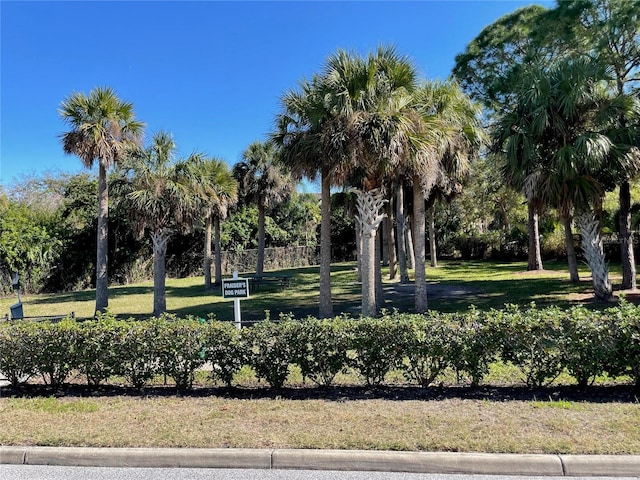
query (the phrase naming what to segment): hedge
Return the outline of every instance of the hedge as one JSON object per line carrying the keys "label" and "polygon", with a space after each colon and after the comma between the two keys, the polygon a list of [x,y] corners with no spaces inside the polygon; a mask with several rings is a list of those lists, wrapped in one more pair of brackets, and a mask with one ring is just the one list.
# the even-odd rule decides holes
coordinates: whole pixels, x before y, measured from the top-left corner
{"label": "hedge", "polygon": [[213,377],[231,387],[235,374],[247,365],[271,387],[280,388],[286,381],[292,365],[298,366],[304,378],[323,386],[330,386],[338,373],[353,369],[368,387],[384,384],[390,371],[401,372],[409,384],[428,388],[446,368],[452,369],[472,386],[478,385],[486,376],[492,363],[498,360],[512,364],[520,370],[523,384],[533,387],[548,385],[563,372],[569,373],[580,387],[586,387],[601,375],[630,375],[640,388],[640,308],[624,301],[603,311],[593,311],[581,306],[564,310],[554,307],[539,308],[533,304],[525,308],[509,305],[501,310],[480,311],[474,308],[464,313],[430,312],[424,315],[384,312],[381,318],[351,318],[346,316],[321,320],[310,317],[299,321],[286,314],[276,322],[269,319],[238,331],[231,323],[192,317],[181,318],[171,315],[145,320],[118,320],[108,313],[86,321],[8,321],[0,323],[0,373],[15,387],[39,375],[45,384],[58,387],[68,382],[71,375],[81,375],[90,386],[114,381],[138,388],[145,386],[157,375],[163,375],[181,389],[192,388],[196,371],[208,363]]}

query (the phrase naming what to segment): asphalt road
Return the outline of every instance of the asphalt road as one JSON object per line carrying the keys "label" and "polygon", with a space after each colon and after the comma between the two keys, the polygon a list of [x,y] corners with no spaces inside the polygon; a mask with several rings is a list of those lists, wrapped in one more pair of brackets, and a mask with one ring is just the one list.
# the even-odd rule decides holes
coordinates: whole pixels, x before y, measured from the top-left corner
{"label": "asphalt road", "polygon": [[[375,472],[348,472],[293,470],[212,469],[172,468],[130,468],[108,467],[75,467],[24,465],[0,465],[0,479],[5,480],[242,480],[398,480],[507,480],[508,476],[426,474]],[[637,480],[639,477],[572,477],[573,480]],[[543,476],[517,476],[517,480],[561,480],[567,477]]]}

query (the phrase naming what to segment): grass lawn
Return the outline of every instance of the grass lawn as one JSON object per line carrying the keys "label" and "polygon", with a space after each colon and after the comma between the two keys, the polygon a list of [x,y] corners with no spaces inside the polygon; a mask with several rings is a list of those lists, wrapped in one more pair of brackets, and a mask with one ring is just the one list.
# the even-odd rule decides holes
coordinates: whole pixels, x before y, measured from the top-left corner
{"label": "grass lawn", "polygon": [[[640,454],[640,403],[628,382],[616,383],[606,377],[583,393],[561,378],[550,387],[534,390],[519,386],[508,366],[496,364],[480,389],[472,389],[456,384],[454,377],[444,375],[441,386],[424,389],[403,385],[401,376],[391,374],[387,386],[376,389],[357,386],[348,373],[338,378],[337,386],[324,389],[306,385],[294,370],[283,390],[271,390],[257,383],[251,372],[242,372],[241,387],[226,389],[212,382],[202,371],[193,392],[177,392],[160,378],[142,392],[117,387],[89,390],[79,386],[59,392],[39,385],[29,385],[18,391],[0,388],[0,444],[65,446],[315,448],[537,453],[612,454]],[[605,306],[592,301],[586,269],[581,271],[583,282],[571,285],[564,264],[546,262],[544,272],[526,273],[526,263],[468,262],[442,262],[442,267],[427,269],[429,308],[447,311],[463,311],[473,304],[481,308],[500,308],[506,303],[570,304],[583,301],[597,308]],[[282,271],[293,278],[292,286],[284,290],[275,287],[263,288],[242,303],[243,319],[260,320],[268,309],[275,318],[279,312],[292,312],[297,316],[316,315],[318,298],[318,269],[312,267]],[[211,312],[220,320],[233,320],[233,303],[222,299],[219,292],[204,294],[202,278],[168,279],[167,302],[169,312],[205,317]],[[59,314],[74,311],[78,317],[91,317],[94,307],[94,291],[23,297],[26,316]],[[152,309],[152,283],[110,288],[110,310],[121,317],[149,317]],[[360,296],[353,263],[333,265],[333,296],[336,312],[359,313]],[[385,281],[386,308],[412,309],[412,288]],[[8,311],[15,298],[0,299],[0,315]]]}
{"label": "grass lawn", "polygon": [[[582,282],[571,285],[564,263],[546,262],[544,272],[526,272],[526,262],[454,261],[442,261],[440,267],[427,269],[429,308],[443,311],[465,311],[473,304],[482,309],[500,308],[506,303],[527,304],[532,301],[541,304],[569,305],[573,302],[590,299],[591,285],[586,267],[581,270]],[[264,286],[241,303],[243,320],[262,320],[267,309],[274,319],[281,313],[293,313],[298,317],[318,314],[319,273],[318,266],[278,271],[292,278],[292,285],[285,289],[275,286]],[[203,318],[212,313],[220,320],[233,320],[233,302],[222,299],[220,288],[211,293],[204,292],[202,276],[179,279],[167,278],[167,310],[178,315],[195,315]],[[68,314],[73,311],[79,319],[93,316],[95,305],[95,290],[77,292],[23,296],[24,315],[28,316]],[[153,283],[149,282],[123,286],[114,286],[109,289],[109,309],[122,318],[132,317],[142,318],[151,316],[153,308]],[[346,312],[357,315],[360,307],[360,290],[354,263],[342,263],[332,265],[332,294],[336,313]],[[386,305],[387,309],[411,310],[413,306],[413,287],[399,288],[398,280],[388,281],[388,271],[383,269]],[[0,298],[0,315],[8,314],[10,305],[16,302],[16,297]],[[615,284],[617,270],[612,266],[612,277]]]}

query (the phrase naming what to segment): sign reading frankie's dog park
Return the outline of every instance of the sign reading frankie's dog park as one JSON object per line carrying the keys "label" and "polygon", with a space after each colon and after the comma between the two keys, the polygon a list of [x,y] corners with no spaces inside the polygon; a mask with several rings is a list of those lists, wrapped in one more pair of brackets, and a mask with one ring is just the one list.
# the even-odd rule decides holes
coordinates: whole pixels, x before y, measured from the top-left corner
{"label": "sign reading frankie's dog park", "polygon": [[222,279],[222,294],[224,299],[249,298],[249,280],[241,278],[236,278],[232,279]]}

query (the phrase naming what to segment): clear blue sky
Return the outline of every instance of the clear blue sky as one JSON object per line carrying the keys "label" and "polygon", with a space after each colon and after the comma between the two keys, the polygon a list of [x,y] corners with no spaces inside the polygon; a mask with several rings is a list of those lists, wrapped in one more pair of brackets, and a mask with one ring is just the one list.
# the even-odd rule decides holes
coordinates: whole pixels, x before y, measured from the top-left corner
{"label": "clear blue sky", "polygon": [[279,109],[279,98],[286,90],[295,88],[299,80],[319,71],[326,57],[340,48],[366,54],[381,44],[394,44],[400,53],[410,56],[426,79],[448,78],[456,57],[483,28],[505,14],[532,3],[553,6],[551,1],[469,0],[390,2],[353,1],[347,2],[303,1],[223,2],[81,1],[1,1],[1,51],[0,184],[9,184],[18,177],[46,172],[78,172],[84,170],[78,157],[63,155],[58,135],[66,129],[57,112],[60,102],[74,91],[87,93],[96,86],[111,86],[121,99],[133,102],[137,118],[146,123],[146,139],[159,129],[172,132],[182,156],[198,150],[223,158],[232,166],[252,141],[266,139]]}

